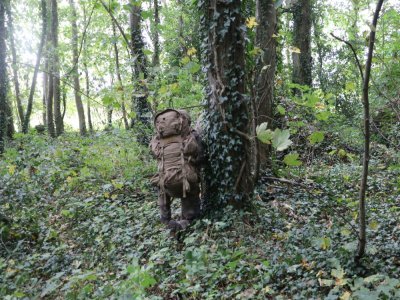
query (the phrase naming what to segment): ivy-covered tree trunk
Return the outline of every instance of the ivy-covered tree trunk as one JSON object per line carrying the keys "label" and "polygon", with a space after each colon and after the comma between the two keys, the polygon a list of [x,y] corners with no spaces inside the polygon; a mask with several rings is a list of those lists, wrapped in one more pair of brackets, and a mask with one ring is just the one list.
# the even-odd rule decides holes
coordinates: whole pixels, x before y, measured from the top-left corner
{"label": "ivy-covered tree trunk", "polygon": [[6,132],[7,122],[6,117],[7,95],[7,78],[6,55],[6,44],[5,40],[6,38],[5,19],[5,4],[3,0],[0,3],[0,154],[4,153],[4,144]]}
{"label": "ivy-covered tree trunk", "polygon": [[72,40],[73,64],[73,74],[72,74],[74,82],[74,88],[75,100],[78,114],[80,135],[86,135],[87,131],[86,126],[84,108],[82,102],[80,91],[80,85],[78,67],[78,38],[77,19],[77,15],[75,6],[73,0],[69,0],[71,11]]}
{"label": "ivy-covered tree trunk", "polygon": [[[267,121],[271,126],[272,120],[272,109],[274,93],[274,83],[276,64],[276,40],[273,36],[276,29],[276,16],[275,1],[271,0],[256,0],[256,18],[258,25],[256,28],[256,46],[262,50],[261,53],[256,62],[255,80],[254,84],[255,106],[256,104],[255,110],[257,113],[257,125]],[[259,152],[261,165],[264,165],[267,161],[269,156],[268,151],[269,147],[265,144],[260,144],[260,148]]]}
{"label": "ivy-covered tree trunk", "polygon": [[135,61],[134,66],[134,75],[133,79],[135,88],[134,90],[133,103],[133,107],[136,114],[136,118],[132,118],[131,123],[131,127],[135,124],[135,120],[137,120],[144,124],[150,123],[147,116],[150,111],[149,105],[147,101],[146,81],[147,75],[147,62],[143,51],[144,49],[144,44],[141,29],[141,5],[131,5],[130,14],[131,47],[131,51],[132,59]]}
{"label": "ivy-covered tree trunk", "polygon": [[245,29],[244,20],[241,14],[241,0],[226,1],[206,0],[201,2],[204,14],[203,23],[203,30],[206,34],[205,50],[208,81],[208,96],[206,116],[207,126],[207,137],[209,160],[210,166],[209,171],[208,190],[216,202],[223,205],[229,203],[242,206],[250,199],[254,186],[250,172],[250,144],[248,135],[249,125],[249,98],[246,94],[245,88],[244,63],[245,65],[244,39]]}
{"label": "ivy-covered tree trunk", "polygon": [[29,128],[30,122],[30,117],[32,112],[33,102],[34,95],[37,81],[37,77],[38,73],[44,45],[46,36],[47,22],[47,9],[46,0],[41,0],[41,7],[42,27],[41,38],[39,44],[35,67],[30,90],[26,112],[24,117],[24,121],[22,127],[22,132],[27,133]]}
{"label": "ivy-covered tree trunk", "polygon": [[293,68],[292,81],[297,84],[312,86],[312,67],[311,44],[311,26],[312,24],[311,0],[297,0],[292,2],[293,18],[293,46],[294,48],[292,54]]}

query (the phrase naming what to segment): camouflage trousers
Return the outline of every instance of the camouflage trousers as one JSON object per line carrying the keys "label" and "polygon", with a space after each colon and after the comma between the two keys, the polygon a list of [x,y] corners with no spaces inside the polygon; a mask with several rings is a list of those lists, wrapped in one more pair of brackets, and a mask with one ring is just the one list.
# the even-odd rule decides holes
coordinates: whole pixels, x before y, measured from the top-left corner
{"label": "camouflage trousers", "polygon": [[[183,228],[187,226],[190,222],[199,217],[200,213],[200,198],[199,193],[200,191],[198,186],[191,186],[190,190],[187,194],[185,198],[181,197],[181,219],[179,222]],[[169,194],[167,188],[163,196],[163,192],[159,191],[158,198],[158,203],[160,211],[160,218],[162,223],[167,224],[171,221],[171,206],[173,197]]]}

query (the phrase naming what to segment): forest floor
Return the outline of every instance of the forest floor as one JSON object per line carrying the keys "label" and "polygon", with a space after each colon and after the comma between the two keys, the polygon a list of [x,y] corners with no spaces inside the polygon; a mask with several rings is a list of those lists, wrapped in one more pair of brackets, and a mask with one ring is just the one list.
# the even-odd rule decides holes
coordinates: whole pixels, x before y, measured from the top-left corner
{"label": "forest floor", "polygon": [[[354,255],[357,244],[357,201],[359,177],[361,172],[358,159],[346,162],[341,159],[315,159],[311,165],[296,168],[296,177],[287,172],[288,183],[265,173],[258,187],[252,207],[245,211],[236,211],[228,207],[222,212],[206,216],[175,236],[170,234],[158,220],[156,194],[149,185],[149,177],[155,170],[155,164],[145,147],[138,146],[133,133],[115,130],[102,132],[89,137],[82,138],[69,134],[54,140],[38,135],[19,135],[7,150],[0,164],[0,299],[102,299],[106,298],[139,299],[383,299],[400,299],[400,168],[390,164],[389,159],[383,155],[372,159],[368,193],[368,235],[367,254],[358,266],[354,261]],[[175,215],[180,208],[175,204]]]}

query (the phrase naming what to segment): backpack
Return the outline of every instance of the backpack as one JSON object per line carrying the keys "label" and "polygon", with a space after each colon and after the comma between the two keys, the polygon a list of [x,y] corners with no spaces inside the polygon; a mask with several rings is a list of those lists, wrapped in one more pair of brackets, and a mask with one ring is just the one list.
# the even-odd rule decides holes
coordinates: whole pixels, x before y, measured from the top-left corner
{"label": "backpack", "polygon": [[161,193],[165,195],[166,191],[171,197],[181,198],[185,198],[190,189],[192,184],[199,184],[200,180],[198,166],[198,161],[201,155],[201,145],[195,130],[190,127],[191,120],[189,115],[185,110],[166,109],[155,116],[154,122],[156,134],[152,139],[150,143],[150,147],[158,162],[158,172],[151,180],[152,184],[159,186]]}

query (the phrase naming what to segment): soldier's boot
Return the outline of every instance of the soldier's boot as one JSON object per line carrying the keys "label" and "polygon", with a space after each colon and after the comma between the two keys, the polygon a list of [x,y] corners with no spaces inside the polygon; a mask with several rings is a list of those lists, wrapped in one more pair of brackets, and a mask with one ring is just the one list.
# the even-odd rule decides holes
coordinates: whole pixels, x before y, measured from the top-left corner
{"label": "soldier's boot", "polygon": [[166,194],[164,195],[160,192],[159,191],[158,202],[160,213],[160,221],[167,226],[171,219],[171,198],[170,196]]}
{"label": "soldier's boot", "polygon": [[179,222],[182,228],[183,229],[187,227],[193,220],[199,217],[200,213],[200,204],[199,189],[197,188],[193,188],[193,189],[187,197],[181,199],[181,219]]}

